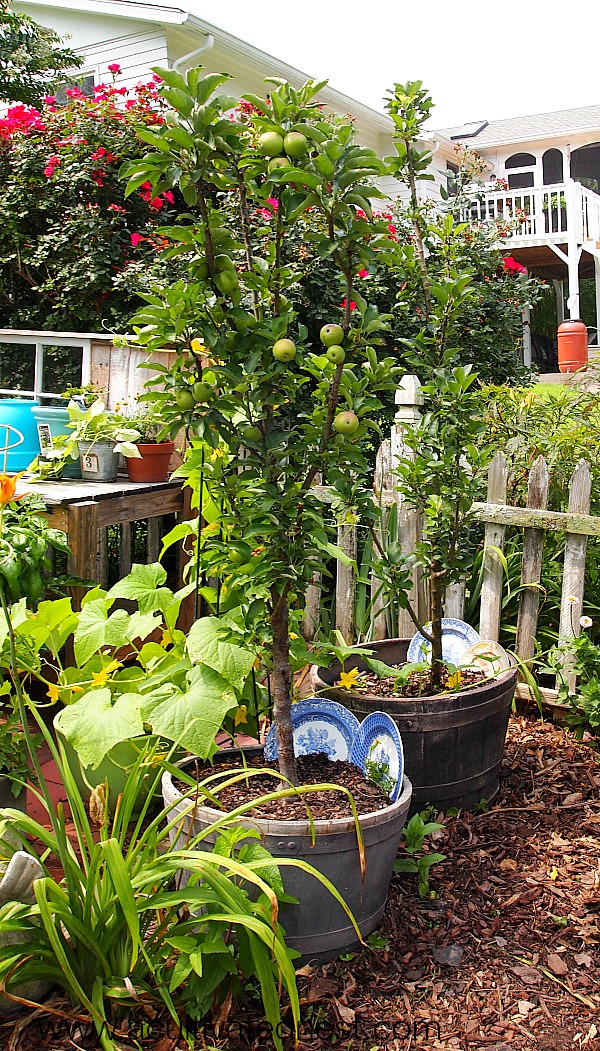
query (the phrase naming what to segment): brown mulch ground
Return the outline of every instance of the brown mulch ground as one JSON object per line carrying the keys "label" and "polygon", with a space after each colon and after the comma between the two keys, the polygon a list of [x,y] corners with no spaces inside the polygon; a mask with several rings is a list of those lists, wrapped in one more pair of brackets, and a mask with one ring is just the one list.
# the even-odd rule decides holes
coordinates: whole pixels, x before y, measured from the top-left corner
{"label": "brown mulch ground", "polygon": [[[408,1051],[412,1046],[480,1051],[561,1051],[600,1048],[600,767],[595,751],[578,743],[563,729],[518,717],[511,720],[501,795],[488,813],[464,814],[449,819],[433,846],[448,857],[432,871],[431,882],[437,893],[435,900],[419,900],[414,876],[394,876],[384,923],[373,948],[300,976],[303,1022],[301,1051],[324,1051],[335,1046],[352,1051]],[[210,1047],[239,1051],[273,1048],[256,1001],[238,1006],[218,1035],[209,1029],[194,1042],[194,1051]],[[50,1038],[32,1024],[22,1029],[18,1042],[9,1047],[9,1029],[0,1029],[0,1047],[16,1051],[97,1051],[89,1033],[58,1031]],[[157,1028],[137,1045],[145,1051],[171,1051],[188,1045],[173,1041]]]}
{"label": "brown mulch ground", "polygon": [[[332,783],[338,784],[352,792],[358,814],[367,814],[389,806],[389,797],[376,785],[367,780],[359,768],[348,762],[339,761],[331,762],[323,752],[298,757],[297,762],[299,781],[301,785]],[[307,804],[314,820],[330,820],[353,815],[347,795],[329,790],[319,792],[310,792],[298,797],[291,797],[273,800],[254,808],[249,815],[283,821],[307,821]],[[242,780],[218,791],[218,799],[225,811],[229,811],[259,796],[270,794],[288,786],[277,777],[256,774],[246,781]],[[218,763],[200,769],[196,775],[201,778],[207,774],[227,773],[233,764],[238,771],[241,765],[235,756],[229,763]],[[278,770],[277,763],[264,760],[261,755],[246,759],[246,767],[253,768]],[[183,792],[188,791],[190,786],[176,779],[175,785]],[[212,790],[221,782],[215,781],[207,786]],[[187,772],[194,776],[194,768],[189,768]]]}

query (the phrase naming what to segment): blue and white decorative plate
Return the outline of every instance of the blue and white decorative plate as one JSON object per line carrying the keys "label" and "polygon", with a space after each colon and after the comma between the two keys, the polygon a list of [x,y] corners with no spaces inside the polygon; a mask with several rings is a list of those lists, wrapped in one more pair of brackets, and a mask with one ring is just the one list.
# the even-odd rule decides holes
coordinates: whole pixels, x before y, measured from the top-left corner
{"label": "blue and white decorative plate", "polygon": [[[296,756],[325,751],[330,760],[348,760],[352,744],[360,724],[355,715],[342,705],[337,702],[316,697],[304,699],[293,704],[291,710],[294,746]],[[264,749],[264,757],[268,762],[277,759],[278,752],[275,734],[275,724],[273,723],[266,737]]]}
{"label": "blue and white decorative plate", "polygon": [[[480,641],[480,636],[475,629],[462,620],[451,618],[442,618],[442,660],[458,665],[463,655],[471,646]],[[431,645],[419,631],[412,638],[407,651],[407,661],[412,664],[431,660]]]}
{"label": "blue and white decorative plate", "polygon": [[393,789],[388,793],[392,802],[396,801],[401,791],[403,778],[404,762],[403,748],[398,728],[390,716],[383,712],[373,712],[365,718],[360,726],[353,743],[350,754],[350,761],[367,774],[367,763],[377,763],[382,773],[394,783]]}

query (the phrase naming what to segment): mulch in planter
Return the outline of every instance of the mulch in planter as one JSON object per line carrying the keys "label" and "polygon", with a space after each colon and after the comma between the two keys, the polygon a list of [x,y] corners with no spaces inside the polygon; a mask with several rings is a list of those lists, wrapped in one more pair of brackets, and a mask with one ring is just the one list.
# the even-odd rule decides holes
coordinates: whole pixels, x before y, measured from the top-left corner
{"label": "mulch in planter", "polygon": [[[342,761],[330,761],[324,752],[297,757],[299,783],[303,785],[324,783],[337,784],[351,791],[359,814],[371,813],[389,806],[389,799],[379,786],[368,780],[360,769],[353,764]],[[307,803],[315,820],[330,820],[352,816],[352,811],[345,793],[330,790],[274,800],[253,809],[250,815],[277,820],[307,820]],[[288,787],[286,782],[265,774],[255,776],[219,791],[218,798],[226,813],[257,797]],[[201,779],[206,775],[241,767],[238,755],[225,762],[199,767],[197,776]],[[268,762],[259,755],[246,758],[247,767],[278,770],[277,762]],[[180,781],[175,783],[181,791],[188,791],[190,787]],[[188,772],[193,774],[193,767],[188,767]]]}
{"label": "mulch in planter", "polygon": [[[352,1051],[368,1048],[397,1051],[413,1048],[465,1051],[597,1051],[600,1044],[600,766],[597,753],[562,728],[515,716],[510,723],[499,801],[489,811],[448,817],[430,847],[448,856],[430,872],[435,899],[420,900],[414,875],[395,875],[382,927],[372,941],[374,947],[320,968],[305,968],[299,978],[303,1024],[299,1051],[329,1051],[334,1045]],[[211,1047],[233,1051],[264,1051],[273,1047],[258,1001],[252,996],[232,1009],[216,1030],[209,1022],[193,1051]],[[15,1051],[101,1051],[92,1035],[76,1040],[67,1024],[49,1040],[34,1022],[23,1029],[17,1043],[9,1044],[11,1024],[0,1025],[0,1048]],[[143,1051],[173,1051],[186,1045],[166,1035],[165,1023],[156,1020],[140,1045]]]}
{"label": "mulch in planter", "polygon": [[[445,666],[442,670],[440,687],[431,684],[431,672],[427,670],[412,672],[403,682],[392,676],[378,676],[375,672],[364,671],[352,686],[350,692],[357,694],[368,694],[372,696],[390,697],[399,700],[424,696],[430,696],[449,691],[456,692],[475,686],[481,685],[487,680],[483,671],[479,669],[460,669],[460,681],[456,682],[456,672],[449,672]],[[402,664],[389,666],[401,668]]]}

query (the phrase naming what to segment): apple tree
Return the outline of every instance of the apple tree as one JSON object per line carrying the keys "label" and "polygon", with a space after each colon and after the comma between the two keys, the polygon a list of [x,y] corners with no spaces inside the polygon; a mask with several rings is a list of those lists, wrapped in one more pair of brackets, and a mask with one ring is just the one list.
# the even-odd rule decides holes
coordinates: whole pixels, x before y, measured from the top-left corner
{"label": "apple tree", "polygon": [[[128,193],[149,182],[157,195],[178,188],[190,212],[162,232],[171,241],[166,256],[187,263],[187,278],[147,296],[133,323],[137,340],[152,350],[169,346],[177,351],[176,361],[148,397],[159,405],[172,434],[185,425],[192,440],[186,470],[197,485],[205,526],[198,537],[198,563],[206,575],[219,581],[221,609],[237,604],[243,612],[244,630],[265,640],[265,665],[270,675],[281,774],[297,783],[291,723],[291,611],[300,607],[307,584],[326,569],[324,558],[338,550],[330,543],[331,514],[317,498],[313,485],[319,479],[333,488],[338,517],[376,514],[364,481],[368,464],[363,448],[381,404],[377,393],[394,388],[396,369],[392,358],[376,353],[388,321],[359,294],[356,277],[389,237],[387,223],[373,219],[371,199],[381,195],[372,181],[386,169],[374,152],[357,144],[351,121],[325,115],[317,99],[323,84],[308,81],[298,91],[279,79],[270,81],[269,97],[245,96],[240,117],[236,99],[217,93],[227,81],[227,74],[206,74],[198,67],[183,75],[160,68],[161,93],[171,108],[165,125],[138,129],[150,152],[123,167]],[[334,273],[340,307],[322,320],[320,339],[313,344],[293,304],[294,291],[303,277],[304,257]],[[286,241],[309,210],[315,217],[312,252],[285,254]],[[254,219],[259,211],[272,232],[268,239]]]}

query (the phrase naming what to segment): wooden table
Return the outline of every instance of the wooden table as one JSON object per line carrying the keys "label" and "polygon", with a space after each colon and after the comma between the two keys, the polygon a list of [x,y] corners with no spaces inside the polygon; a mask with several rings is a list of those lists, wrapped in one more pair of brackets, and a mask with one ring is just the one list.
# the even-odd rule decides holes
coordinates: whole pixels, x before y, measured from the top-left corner
{"label": "wooden table", "polygon": [[[16,491],[18,496],[31,491],[37,494],[45,501],[49,525],[65,532],[71,552],[67,566],[69,574],[86,579],[98,579],[99,532],[117,524],[126,528],[134,521],[156,519],[162,516],[175,513],[181,521],[191,518],[191,489],[183,486],[181,479],[159,483],[132,483],[126,478],[119,478],[114,482],[91,482],[83,480],[31,482],[19,478]],[[185,558],[181,549],[178,564],[178,586],[182,583]]]}

